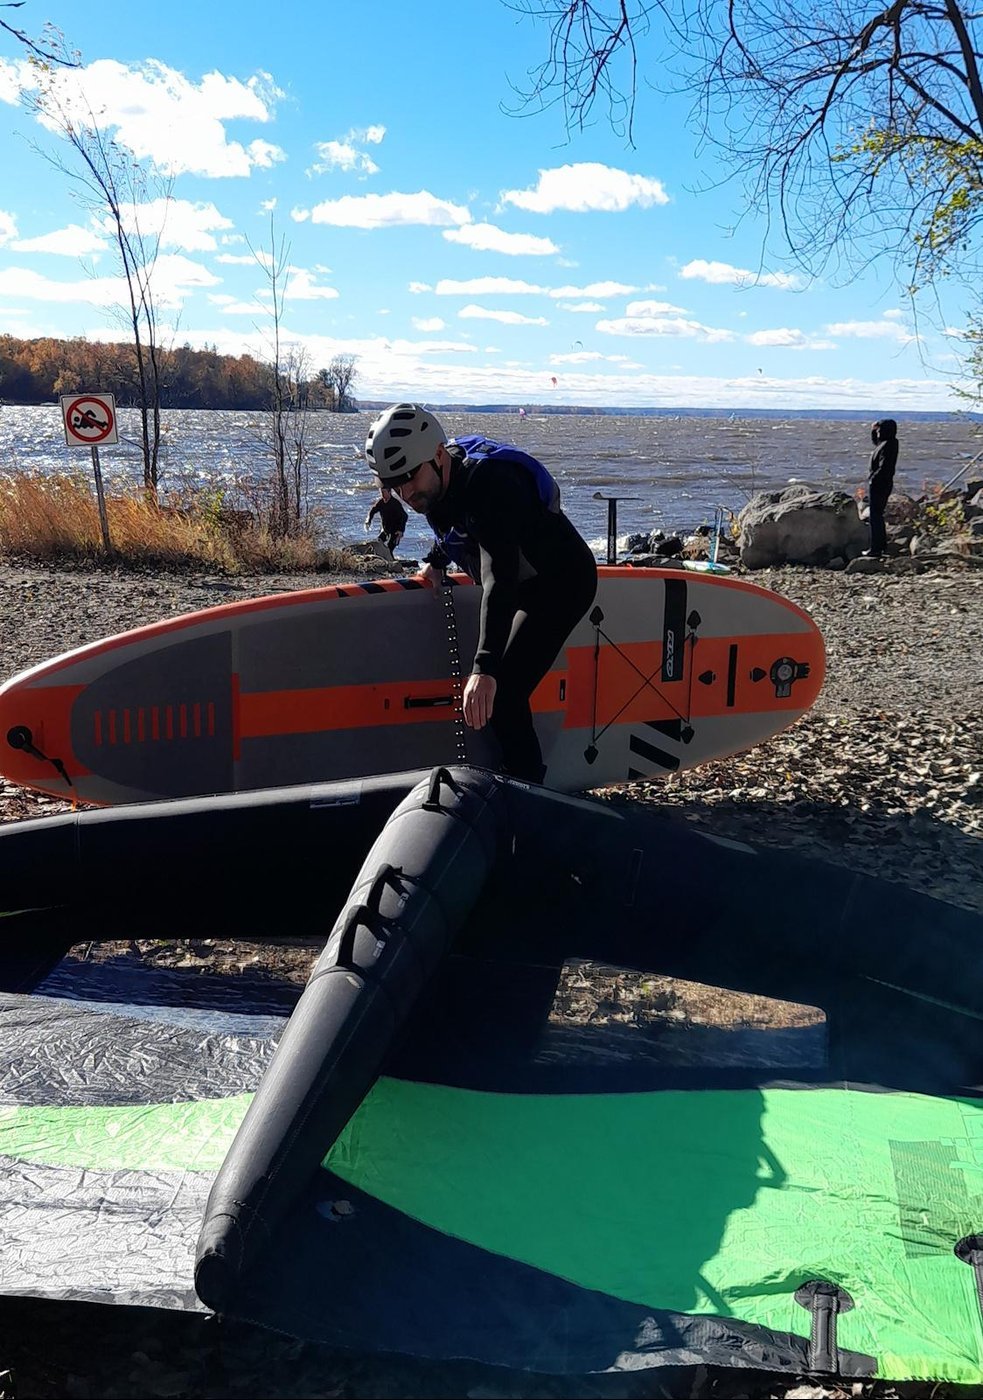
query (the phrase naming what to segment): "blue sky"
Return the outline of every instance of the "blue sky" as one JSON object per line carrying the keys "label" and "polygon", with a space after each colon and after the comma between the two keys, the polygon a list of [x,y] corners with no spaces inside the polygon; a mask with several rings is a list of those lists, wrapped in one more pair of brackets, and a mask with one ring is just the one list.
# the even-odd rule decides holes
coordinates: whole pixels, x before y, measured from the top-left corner
{"label": "blue sky", "polygon": [[[774,255],[762,259],[762,225],[741,215],[741,189],[729,184],[696,194],[720,176],[687,124],[687,105],[640,85],[633,149],[602,120],[568,138],[559,109],[517,118],[501,110],[545,48],[546,34],[496,0],[366,0],[277,7],[249,0],[120,7],[82,0],[32,0],[3,17],[36,35],[48,19],[82,52],[83,68],[60,76],[67,96],[78,89],[111,135],[172,180],[170,201],[140,211],[141,224],[164,227],[155,285],[167,339],[264,356],[270,345],[267,281],[252,251],[270,247],[270,217],[290,249],[283,330],[319,367],[339,353],[357,356],[357,394],[372,399],[656,406],[849,408],[880,413],[954,407],[958,341],[945,330],[962,324],[959,301],[916,323],[885,263],[845,287],[805,279]],[[97,218],[73,201],[70,182],[31,148],[59,145],[21,105],[33,79],[21,47],[0,33],[0,121],[4,176],[0,191],[0,332],[120,339],[114,251]]]}

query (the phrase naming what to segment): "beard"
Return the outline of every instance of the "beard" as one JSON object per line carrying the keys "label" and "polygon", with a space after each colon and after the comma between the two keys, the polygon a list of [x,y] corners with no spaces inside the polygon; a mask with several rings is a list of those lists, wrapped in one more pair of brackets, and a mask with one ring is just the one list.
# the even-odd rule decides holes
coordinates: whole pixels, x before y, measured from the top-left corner
{"label": "beard", "polygon": [[438,488],[425,490],[421,489],[404,500],[405,504],[416,513],[425,514],[431,510],[441,496]]}

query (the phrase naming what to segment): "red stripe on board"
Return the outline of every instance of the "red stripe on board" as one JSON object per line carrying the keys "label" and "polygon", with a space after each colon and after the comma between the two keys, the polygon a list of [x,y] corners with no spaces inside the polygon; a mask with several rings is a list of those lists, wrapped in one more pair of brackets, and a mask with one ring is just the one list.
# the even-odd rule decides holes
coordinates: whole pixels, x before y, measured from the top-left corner
{"label": "red stripe on board", "polygon": [[[237,695],[241,739],[248,739],[404,724],[408,725],[445,722],[455,711],[454,705],[437,704],[431,707],[417,703],[408,707],[404,702],[450,697],[460,698],[460,685],[449,678],[442,680],[246,693]],[[533,697],[533,708],[539,711],[560,710],[558,675],[554,673],[543,682]]]}

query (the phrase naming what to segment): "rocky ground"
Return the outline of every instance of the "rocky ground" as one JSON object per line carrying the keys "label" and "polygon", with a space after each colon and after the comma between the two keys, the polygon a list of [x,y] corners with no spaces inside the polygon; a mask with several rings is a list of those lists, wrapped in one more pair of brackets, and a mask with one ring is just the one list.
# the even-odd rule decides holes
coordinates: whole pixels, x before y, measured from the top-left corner
{"label": "rocky ground", "polygon": [[[788,596],[812,614],[827,640],[829,677],[815,708],[792,728],[754,751],[657,782],[637,783],[606,792],[613,800],[653,803],[668,815],[722,835],[782,847],[875,874],[983,914],[983,573],[956,557],[934,560],[919,572],[882,570],[868,575],[790,568],[757,572],[753,581]],[[436,1365],[341,1354],[194,1317],[7,1299],[0,1311],[0,1395],[29,1396],[419,1396],[684,1395],[818,1397],[852,1394],[806,1381],[796,1386],[698,1369],[681,1377],[649,1372],[633,1376],[583,1378],[522,1377],[462,1364]],[[248,596],[333,582],[324,576],[239,579],[49,570],[10,564],[0,567],[0,679],[82,643],[157,619]],[[618,1015],[635,1015],[646,998],[652,1015],[681,1008],[703,1022],[723,1018],[756,1025],[765,1013],[754,998],[725,999],[663,979],[621,977],[610,970],[573,968],[560,989],[564,1009],[592,1020],[602,1003]],[[226,943],[103,950],[235,973],[260,954],[252,946]],[[11,821],[65,809],[63,804],[0,783],[0,820]],[[880,1383],[852,1387],[856,1395],[941,1396],[967,1392],[946,1386],[889,1386]],[[282,974],[303,980],[313,951],[299,948],[263,951]]]}

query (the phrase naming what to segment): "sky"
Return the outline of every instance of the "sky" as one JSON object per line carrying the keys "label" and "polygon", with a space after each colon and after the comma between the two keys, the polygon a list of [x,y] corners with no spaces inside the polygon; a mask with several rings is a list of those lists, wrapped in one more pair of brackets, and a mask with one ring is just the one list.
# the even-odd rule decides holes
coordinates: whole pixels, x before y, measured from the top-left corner
{"label": "sky", "polygon": [[[357,397],[396,401],[662,407],[853,409],[878,415],[957,408],[959,296],[932,318],[917,317],[883,261],[846,286],[805,278],[764,243],[764,224],[744,214],[741,186],[726,181],[688,122],[688,101],[655,91],[657,45],[645,39],[632,145],[599,114],[586,130],[566,132],[561,108],[515,115],[516,90],[546,51],[547,31],[500,0],[329,0],[277,9],[251,0],[117,7],[89,0],[29,0],[2,18],[35,36],[51,21],[81,57],[82,67],[56,75],[62,100],[95,113],[99,127],[152,170],[150,195],[133,217],[162,236],[153,279],[164,341],[268,358],[271,348],[269,253],[274,245],[284,252],[282,337],[320,368],[338,354],[355,356]],[[0,31],[0,333],[120,340],[121,282],[103,215],[79,201],[77,185],[45,156],[72,163],[71,152],[27,107],[36,80],[23,47]]]}

